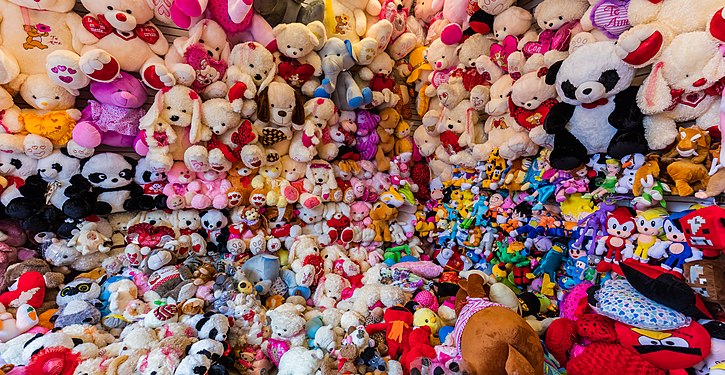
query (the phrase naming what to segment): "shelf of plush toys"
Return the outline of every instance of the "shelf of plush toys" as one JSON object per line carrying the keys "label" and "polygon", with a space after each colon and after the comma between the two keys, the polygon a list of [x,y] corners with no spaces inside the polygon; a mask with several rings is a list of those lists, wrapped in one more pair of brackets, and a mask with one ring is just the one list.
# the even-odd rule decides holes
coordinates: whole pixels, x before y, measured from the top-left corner
{"label": "shelf of plush toys", "polygon": [[[278,371],[283,375],[375,373],[459,374],[464,367],[478,373],[594,374],[633,373],[659,374],[692,366],[716,372],[723,340],[720,305],[725,302],[722,258],[725,176],[717,141],[723,68],[722,0],[549,0],[520,1],[492,0],[368,0],[351,5],[339,0],[274,1],[178,0],[77,1],[56,1],[57,8],[35,11],[50,1],[0,0],[0,78],[13,100],[1,90],[0,168],[3,214],[0,220],[0,321],[0,362],[18,366],[16,373],[41,373],[54,366],[68,373],[177,374]],[[665,341],[642,347],[643,340],[676,337],[690,346],[663,356]],[[501,362],[485,352],[508,352]],[[630,314],[631,306],[645,306],[641,315]],[[492,337],[483,343],[474,331]]]}

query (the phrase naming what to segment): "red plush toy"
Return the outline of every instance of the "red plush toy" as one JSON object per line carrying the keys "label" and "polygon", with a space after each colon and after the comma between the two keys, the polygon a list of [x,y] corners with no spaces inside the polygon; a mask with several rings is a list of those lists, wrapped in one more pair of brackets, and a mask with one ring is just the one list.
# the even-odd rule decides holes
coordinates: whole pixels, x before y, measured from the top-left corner
{"label": "red plush toy", "polygon": [[721,252],[725,249],[725,209],[718,206],[711,206],[695,210],[680,219],[683,231],[688,242],[691,246],[700,249],[703,253],[703,257],[708,258],[717,258]]}
{"label": "red plush toy", "polygon": [[366,326],[366,331],[370,334],[385,330],[386,336],[386,343],[388,347],[388,353],[391,359],[398,359],[408,345],[410,335],[412,330],[413,314],[407,309],[401,306],[395,306],[388,308],[383,314],[384,322],[373,324]]}
{"label": "red plush toy", "polygon": [[40,308],[44,300],[45,294],[45,280],[42,274],[34,271],[25,273],[21,275],[13,286],[9,287],[8,291],[0,295],[0,302],[3,306],[16,308],[23,304],[28,304],[36,309]]}
{"label": "red plush toy", "polygon": [[410,334],[408,341],[408,344],[404,349],[403,353],[400,358],[400,363],[406,371],[410,371],[412,362],[416,359],[421,357],[432,358],[436,358],[436,352],[434,348],[430,343],[431,328],[427,326],[423,326],[413,330]]}

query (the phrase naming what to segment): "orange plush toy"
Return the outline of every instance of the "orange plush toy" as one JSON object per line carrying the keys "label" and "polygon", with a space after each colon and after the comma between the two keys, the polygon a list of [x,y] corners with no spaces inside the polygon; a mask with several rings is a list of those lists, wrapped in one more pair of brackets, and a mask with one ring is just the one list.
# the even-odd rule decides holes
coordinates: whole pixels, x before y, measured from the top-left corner
{"label": "orange plush toy", "polygon": [[458,318],[453,334],[460,353],[463,359],[464,369],[471,375],[506,374],[533,375],[544,375],[544,358],[543,349],[537,334],[525,320],[505,306],[493,303],[488,298],[488,286],[480,275],[472,274],[468,279],[459,281],[460,288],[456,296],[456,311]]}

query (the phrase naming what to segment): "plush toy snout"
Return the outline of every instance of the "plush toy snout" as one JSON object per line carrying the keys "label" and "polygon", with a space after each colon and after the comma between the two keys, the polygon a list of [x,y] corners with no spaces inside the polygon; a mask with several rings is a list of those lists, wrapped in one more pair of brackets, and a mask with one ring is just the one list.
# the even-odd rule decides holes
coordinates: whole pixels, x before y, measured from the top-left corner
{"label": "plush toy snout", "polygon": [[110,10],[104,14],[107,21],[116,29],[122,32],[132,32],[136,28],[137,24],[136,18],[131,14],[124,12],[116,10]]}

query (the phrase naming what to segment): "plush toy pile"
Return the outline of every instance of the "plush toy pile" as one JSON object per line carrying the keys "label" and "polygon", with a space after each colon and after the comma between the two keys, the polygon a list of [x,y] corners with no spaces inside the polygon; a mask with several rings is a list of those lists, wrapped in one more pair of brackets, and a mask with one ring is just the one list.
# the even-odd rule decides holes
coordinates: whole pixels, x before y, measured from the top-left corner
{"label": "plush toy pile", "polygon": [[[348,374],[725,374],[725,210],[715,204],[725,190],[725,153],[720,145],[725,126],[725,0],[545,0],[518,6],[514,0],[0,0],[0,373],[13,374]],[[168,38],[157,24],[189,30],[183,37]]]}

